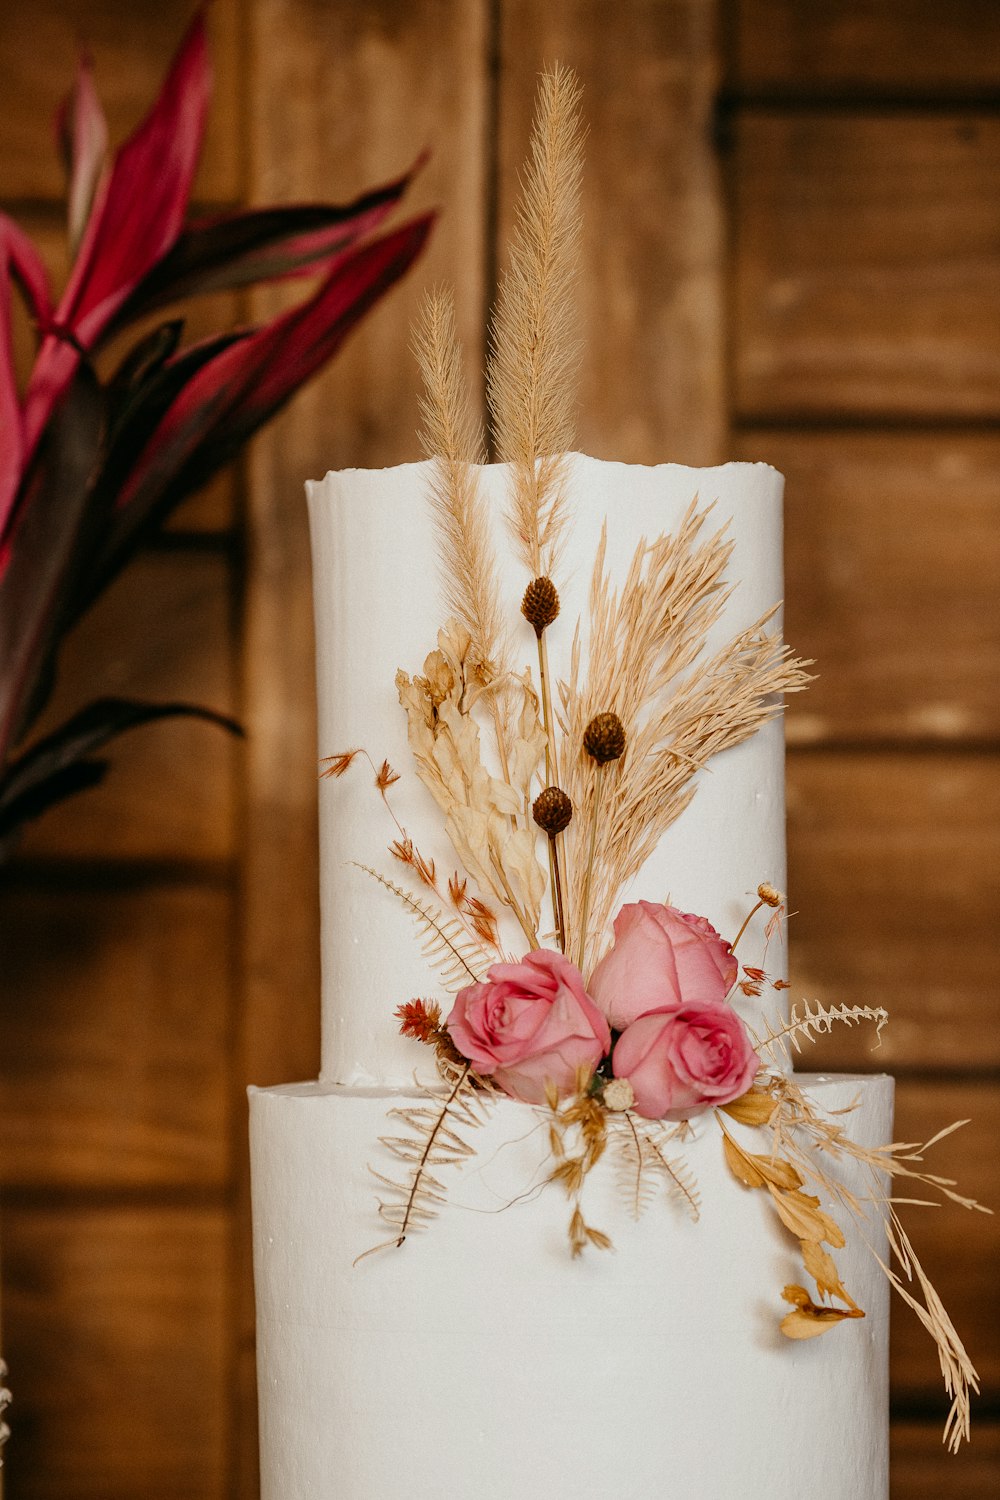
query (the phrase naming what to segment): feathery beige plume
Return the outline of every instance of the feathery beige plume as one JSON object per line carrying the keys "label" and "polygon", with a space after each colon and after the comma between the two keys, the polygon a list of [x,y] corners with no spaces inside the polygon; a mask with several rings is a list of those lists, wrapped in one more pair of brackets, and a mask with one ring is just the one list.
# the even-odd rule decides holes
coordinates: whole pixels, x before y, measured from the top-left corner
{"label": "feathery beige plume", "polygon": [[441,541],[442,576],[448,613],[460,620],[472,638],[473,650],[491,681],[508,673],[506,637],[497,583],[497,567],[476,466],[484,461],[482,430],[474,413],[458,343],[453,295],[449,290],[437,289],[424,298],[411,340],[425,389],[420,404],[422,423],[420,438],[425,454],[435,461],[430,496]]}
{"label": "feathery beige plume", "polygon": [[567,519],[564,486],[565,453],[573,447],[580,349],[575,292],[581,240],[580,196],[584,134],[579,111],[581,88],[573,72],[558,65],[542,75],[528,161],[516,214],[508,268],[501,278],[492,326],[488,376],[488,393],[498,458],[514,467],[508,519],[520,556],[532,577],[551,575]]}
{"label": "feathery beige plume", "polygon": [[[587,948],[578,961],[585,974],[600,956],[619,891],[638,873],[666,830],[695,794],[694,777],[714,755],[743,741],[781,710],[780,695],[803,688],[809,679],[802,663],[792,659],[778,636],[767,630],[774,610],[705,661],[701,649],[729,594],[722,580],[732,548],[723,531],[699,538],[708,512],[692,504],[676,533],[638,544],[622,590],[614,591],[605,572],[603,539],[596,558],[590,593],[591,638],[585,669],[579,632],[573,644],[569,680],[560,685],[564,744],[580,748],[595,712],[615,713],[625,727],[627,750],[607,781],[594,856]],[[596,794],[593,764],[582,748],[567,757],[562,784],[581,815],[567,831],[569,868],[574,872],[566,917],[574,952],[580,941],[588,863],[578,842]]]}

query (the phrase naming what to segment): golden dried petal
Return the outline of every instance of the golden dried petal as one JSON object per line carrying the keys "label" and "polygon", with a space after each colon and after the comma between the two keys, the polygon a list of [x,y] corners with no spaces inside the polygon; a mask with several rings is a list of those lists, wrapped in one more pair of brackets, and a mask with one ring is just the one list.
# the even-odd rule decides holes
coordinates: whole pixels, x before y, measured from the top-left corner
{"label": "golden dried petal", "polygon": [[768,1125],[778,1106],[778,1101],[761,1089],[751,1089],[747,1094],[743,1094],[731,1104],[723,1104],[723,1112],[730,1116],[742,1125]]}
{"label": "golden dried petal", "polygon": [[784,1287],[782,1295],[785,1300],[793,1304],[793,1311],[786,1315],[780,1325],[783,1335],[794,1340],[802,1340],[816,1337],[847,1319],[864,1318],[864,1312],[855,1306],[845,1309],[821,1307],[814,1304],[805,1289],[795,1284]]}
{"label": "golden dried petal", "polygon": [[734,1176],[749,1188],[760,1188],[765,1186],[765,1179],[755,1164],[752,1156],[741,1149],[728,1134],[723,1133],[723,1145],[726,1162]]}
{"label": "golden dried petal", "polygon": [[842,1284],[835,1264],[831,1255],[819,1243],[812,1241],[802,1241],[801,1246],[804,1268],[814,1278],[820,1296],[836,1297],[854,1309],[858,1306]]}
{"label": "golden dried petal", "polygon": [[801,1191],[788,1191],[768,1185],[779,1215],[786,1227],[800,1240],[820,1242],[825,1240],[837,1249],[845,1244],[843,1233],[835,1222],[819,1208],[819,1199]]}

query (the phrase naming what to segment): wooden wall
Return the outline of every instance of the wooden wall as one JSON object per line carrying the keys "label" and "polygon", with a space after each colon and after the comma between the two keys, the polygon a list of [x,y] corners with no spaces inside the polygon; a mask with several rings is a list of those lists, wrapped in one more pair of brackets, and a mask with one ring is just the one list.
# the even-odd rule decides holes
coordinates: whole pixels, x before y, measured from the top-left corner
{"label": "wooden wall", "polygon": [[[1000,1050],[993,947],[1000,857],[997,562],[1000,549],[1000,10],[988,0],[826,0],[624,0],[214,0],[216,107],[198,195],[204,204],[349,194],[401,168],[425,142],[435,150],[414,201],[446,208],[428,258],[363,328],[340,360],[255,447],[245,469],[193,502],[83,626],[64,659],[63,704],[109,689],[190,697],[241,713],[251,734],[241,749],[199,724],[153,726],[122,742],[109,783],[34,829],[0,893],[0,1163],[5,1343],[15,1393],[6,1500],[250,1500],[256,1491],[244,1086],[315,1074],[318,1058],[315,779],[310,603],[301,480],[331,467],[415,457],[415,379],[406,350],[408,320],[421,287],[444,276],[457,286],[460,323],[476,362],[541,62],[560,56],[582,73],[590,126],[582,448],[635,461],[766,458],[787,473],[788,636],[820,665],[820,681],[789,711],[789,792],[794,994],[887,1004],[894,1015],[880,1054],[852,1035],[835,1039],[816,1061],[898,1073],[900,1137],[920,1138],[958,1116],[974,1121],[938,1158],[977,1197],[1000,1204]],[[37,0],[6,15],[0,34],[0,195],[60,262],[59,187],[47,120],[70,71],[76,31],[89,38],[116,134],[142,109],[191,10],[190,0]],[[1000,1480],[997,1220],[938,1212],[917,1226],[929,1269],[979,1360],[984,1386],[971,1450],[951,1461],[937,1442],[944,1407],[932,1348],[901,1308],[893,1322],[894,1500],[981,1496]],[[260,293],[253,312],[273,310],[277,294]]]}

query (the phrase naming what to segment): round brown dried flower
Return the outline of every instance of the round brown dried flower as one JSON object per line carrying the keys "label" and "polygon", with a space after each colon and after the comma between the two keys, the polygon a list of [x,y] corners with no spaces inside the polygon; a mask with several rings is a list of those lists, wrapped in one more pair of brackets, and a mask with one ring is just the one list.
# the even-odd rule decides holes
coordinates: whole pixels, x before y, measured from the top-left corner
{"label": "round brown dried flower", "polygon": [[767,882],[763,882],[758,886],[757,893],[759,899],[765,904],[775,908],[783,905],[784,899],[782,895],[774,886]]}
{"label": "round brown dried flower", "polygon": [[619,759],[625,751],[626,740],[624,728],[618,715],[612,712],[606,712],[596,715],[588,724],[584,733],[584,748],[591,757],[600,764]]}
{"label": "round brown dried flower", "polygon": [[527,587],[522,600],[521,609],[522,613],[535,630],[536,635],[540,636],[546,627],[555,620],[559,612],[559,595],[551,579],[546,576],[536,577]]}
{"label": "round brown dried flower", "polygon": [[549,786],[542,791],[533,803],[533,815],[536,823],[550,838],[560,833],[568,826],[573,814],[573,807],[570,797],[558,786]]}

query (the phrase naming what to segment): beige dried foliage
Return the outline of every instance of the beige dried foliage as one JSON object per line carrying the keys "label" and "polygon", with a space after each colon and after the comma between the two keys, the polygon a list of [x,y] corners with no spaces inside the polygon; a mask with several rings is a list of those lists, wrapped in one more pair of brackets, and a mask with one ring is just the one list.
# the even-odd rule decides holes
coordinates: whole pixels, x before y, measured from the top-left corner
{"label": "beige dried foliage", "polygon": [[470,634],[455,620],[439,631],[438,646],[424,661],[424,675],[412,677],[400,669],[395,683],[408,720],[408,738],[419,776],[444,814],[445,826],[465,874],[473,878],[482,890],[513,912],[530,947],[537,947],[537,932],[547,877],[537,857],[537,832],[528,815],[532,782],[543,754],[544,738],[538,723],[537,701],[527,678],[520,686],[521,714],[511,733],[506,776],[496,777],[484,765],[479,725],[473,711],[484,690],[473,660]]}
{"label": "beige dried foliage", "polygon": [[396,897],[410,913],[422,938],[422,953],[437,969],[447,987],[454,991],[481,980],[495,954],[491,954],[485,941],[472,934],[466,926],[426,899],[408,891],[378,871],[366,865],[358,864],[358,868]]}
{"label": "beige dried foliage", "polygon": [[665,1188],[668,1197],[684,1209],[695,1223],[700,1216],[700,1194],[692,1171],[684,1158],[667,1156],[667,1143],[680,1132],[636,1116],[631,1110],[611,1115],[610,1121],[619,1149],[619,1185],[633,1218],[639,1219],[650,1204],[658,1188]]}
{"label": "beige dried foliage", "polygon": [[486,683],[502,683],[510,673],[507,633],[500,602],[497,567],[486,506],[480,491],[478,465],[485,461],[481,427],[475,415],[464,373],[455,320],[454,300],[450,291],[439,289],[425,296],[414,331],[413,345],[423,381],[421,445],[434,464],[430,498],[441,545],[440,566],[446,608],[468,630],[477,664]]}
{"label": "beige dried foliage", "polygon": [[558,65],[541,76],[528,161],[523,173],[507,267],[500,280],[492,326],[487,386],[498,458],[514,468],[508,518],[518,553],[532,577],[553,574],[568,518],[565,491],[565,454],[573,447],[580,357],[576,293],[581,241],[580,199],[584,134],[580,114],[581,87],[571,71]]}
{"label": "beige dried foliage", "polygon": [[452,1064],[438,1060],[448,1088],[443,1098],[437,1090],[424,1088],[426,1103],[389,1110],[389,1118],[402,1121],[402,1132],[379,1137],[384,1148],[407,1168],[403,1178],[392,1178],[371,1165],[369,1170],[383,1192],[378,1200],[379,1215],[395,1231],[392,1238],[372,1247],[357,1258],[354,1264],[379,1250],[400,1247],[409,1235],[435,1219],[446,1202],[446,1188],[438,1174],[442,1168],[459,1166],[475,1153],[460,1131],[484,1125],[491,1091],[486,1082],[473,1072],[470,1063]]}
{"label": "beige dried foliage", "polygon": [[581,1199],[587,1176],[603,1157],[607,1147],[608,1117],[601,1103],[590,1091],[590,1080],[584,1069],[580,1072],[575,1095],[561,1104],[554,1086],[545,1091],[551,1115],[549,1126],[549,1144],[555,1162],[547,1180],[561,1186],[573,1203],[568,1233],[572,1257],[577,1258],[588,1245],[602,1249],[612,1249],[612,1242],[605,1233],[588,1224],[583,1214]]}
{"label": "beige dried foliage", "polygon": [[[966,1122],[953,1123],[924,1143],[890,1143],[870,1148],[852,1140],[844,1120],[851,1110],[829,1117],[823,1114],[790,1074],[759,1075],[752,1090],[723,1111],[741,1123],[764,1130],[770,1146],[768,1154],[745,1151],[726,1130],[722,1111],[717,1111],[727,1163],[736,1178],[750,1188],[766,1188],[784,1226],[799,1240],[804,1267],[817,1284],[818,1305],[800,1285],[787,1286],[782,1295],[794,1308],[781,1322],[782,1333],[793,1339],[812,1338],[862,1313],[842,1283],[825,1244],[837,1249],[847,1242],[841,1227],[820,1205],[824,1199],[847,1212],[890,1283],[916,1315],[936,1345],[946,1390],[951,1402],[943,1437],[953,1452],[970,1436],[970,1394],[979,1389],[977,1373],[937,1292],[923,1270],[895,1210],[899,1202],[926,1203],[924,1199],[899,1199],[887,1193],[886,1184],[914,1183],[969,1210],[991,1212],[958,1192],[953,1181],[924,1170],[925,1152]],[[886,1018],[880,1008],[844,1007],[807,1009],[807,1014],[790,1024],[800,1038],[813,1040],[837,1022],[852,1025],[867,1017],[880,1030]],[[847,1162],[862,1170],[869,1190],[861,1193],[846,1185],[832,1164]],[[884,1228],[897,1270],[875,1250],[865,1228],[872,1223]],[[845,1306],[832,1308],[822,1299],[836,1296]]]}
{"label": "beige dried foliage", "polygon": [[605,569],[605,538],[595,561],[590,592],[590,643],[585,662],[579,627],[574,640],[568,679],[560,684],[560,721],[566,746],[575,747],[564,756],[563,785],[578,812],[567,834],[571,875],[567,919],[570,951],[579,952],[579,924],[588,865],[580,842],[595,795],[595,766],[581,749],[585,727],[598,712],[615,712],[626,729],[626,750],[621,760],[608,768],[595,847],[590,917],[582,967],[587,974],[603,953],[610,921],[624,886],[638,873],[668,828],[695,795],[695,777],[713,756],[742,742],[782,710],[781,695],[804,688],[810,677],[769,626],[775,609],[706,659],[703,644],[730,594],[722,579],[732,550],[723,530],[700,537],[708,512],[694,502],[675,533],[639,543],[622,588],[614,589]]}
{"label": "beige dried foliage", "polygon": [[828,1007],[819,1002],[806,1001],[793,1007],[787,1021],[765,1021],[763,1031],[758,1034],[749,1026],[756,1051],[778,1065],[789,1062],[791,1051],[800,1052],[803,1041],[815,1042],[820,1036],[828,1035],[837,1023],[853,1027],[869,1021],[875,1025],[875,1042],[872,1050],[881,1046],[881,1033],[889,1019],[888,1012],[882,1007],[842,1004]]}

